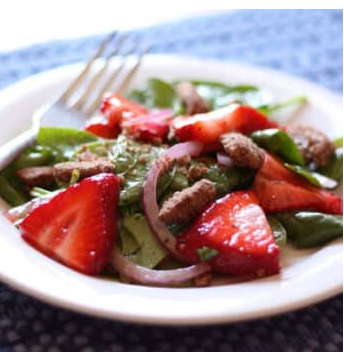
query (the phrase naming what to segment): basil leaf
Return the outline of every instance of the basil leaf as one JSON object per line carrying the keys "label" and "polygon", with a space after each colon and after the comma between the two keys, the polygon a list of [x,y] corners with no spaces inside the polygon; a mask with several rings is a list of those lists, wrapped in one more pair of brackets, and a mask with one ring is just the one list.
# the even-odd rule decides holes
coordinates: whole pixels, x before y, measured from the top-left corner
{"label": "basil leaf", "polygon": [[340,148],[336,149],[334,154],[331,158],[329,165],[325,167],[319,169],[318,171],[326,176],[336,180],[339,182],[342,180],[343,174],[343,148]]}
{"label": "basil leaf", "polygon": [[284,160],[292,164],[305,165],[305,162],[303,156],[291,137],[285,132],[281,130],[277,129],[267,129],[265,130],[261,130],[254,132],[251,136],[255,143],[256,143],[263,148],[278,155]]}
{"label": "basil leaf", "polygon": [[275,241],[279,247],[282,247],[286,245],[287,239],[287,234],[283,226],[277,218],[273,216],[268,216],[267,219],[268,221],[274,237]]}
{"label": "basil leaf", "polygon": [[220,253],[216,250],[208,247],[203,247],[198,249],[197,248],[197,253],[201,261],[207,261],[217,256]]}
{"label": "basil leaf", "polygon": [[282,224],[286,230],[288,235],[292,240],[294,245],[298,248],[308,248],[318,246],[336,238],[342,237],[343,233],[343,217],[340,215],[333,215],[307,211],[298,211],[294,212],[287,212],[274,214]]}
{"label": "basil leaf", "polygon": [[316,186],[329,189],[333,189],[339,184],[335,180],[322,175],[319,173],[311,171],[304,167],[302,167],[298,165],[293,165],[286,163],[285,164],[286,167],[305,179],[310,183]]}
{"label": "basil leaf", "polygon": [[169,83],[160,79],[153,78],[148,81],[147,85],[144,89],[140,90],[135,90],[129,93],[128,98],[137,102],[140,104],[144,105],[150,109],[163,108],[171,108],[175,114],[179,114],[183,112],[184,108],[182,103],[176,92],[175,88]]}

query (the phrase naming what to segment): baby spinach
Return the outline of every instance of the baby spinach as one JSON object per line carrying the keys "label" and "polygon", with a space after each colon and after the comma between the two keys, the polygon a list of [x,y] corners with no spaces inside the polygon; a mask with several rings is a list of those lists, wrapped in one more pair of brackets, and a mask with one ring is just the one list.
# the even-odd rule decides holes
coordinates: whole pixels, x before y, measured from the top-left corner
{"label": "baby spinach", "polygon": [[128,94],[128,98],[134,100],[140,104],[144,105],[150,109],[163,108],[171,108],[175,114],[179,114],[183,112],[183,106],[181,101],[176,92],[175,88],[169,83],[160,79],[156,78],[152,78],[148,80],[147,86],[141,90],[134,90]]}
{"label": "baby spinach", "polygon": [[[101,155],[105,155],[113,159],[115,163],[115,173],[124,177],[125,181],[121,191],[119,205],[123,207],[131,206],[135,203],[140,203],[143,184],[147,173],[153,160],[157,159],[161,152],[166,148],[137,142],[125,137],[124,135],[120,135],[116,140],[109,142],[98,142],[90,145],[90,149],[91,151]],[[172,173],[168,173],[159,178],[157,192],[159,197],[164,192],[169,185],[173,176]]]}
{"label": "baby spinach", "polygon": [[251,136],[255,143],[267,150],[276,154],[286,161],[295,164],[303,166],[305,163],[303,156],[291,137],[285,132],[281,130],[277,129],[268,129],[264,130],[255,131]]}
{"label": "baby spinach", "polygon": [[208,165],[208,171],[204,174],[204,178],[208,179],[214,183],[216,190],[217,197],[222,196],[230,192],[239,187],[245,187],[253,179],[254,175],[254,171],[249,169],[243,168],[231,167],[233,168],[224,168],[218,164]]}
{"label": "baby spinach", "polygon": [[[308,100],[306,96],[297,96],[286,100],[279,103],[263,106],[259,108],[260,112],[267,116],[271,116],[274,112],[286,109],[291,110],[289,109],[295,110],[299,109],[302,106],[308,102]],[[290,110],[288,113],[290,114]]]}
{"label": "baby spinach", "polygon": [[31,147],[26,150],[16,159],[8,166],[4,170],[0,172],[0,194],[3,199],[10,204],[14,206],[20,205],[30,200],[25,191],[24,185],[22,183],[15,174],[16,170],[28,167],[47,165],[51,164],[55,160],[51,150],[39,145],[34,145],[36,146]]}
{"label": "baby spinach", "polygon": [[154,268],[165,258],[166,252],[160,245],[152,233],[146,220],[143,215],[139,213],[125,216],[122,222],[122,227],[120,232],[121,248],[124,255],[132,261],[139,265],[149,268]]}
{"label": "baby spinach", "polygon": [[3,199],[12,206],[18,206],[24,203],[28,200],[27,196],[23,193],[22,188],[20,185],[14,185],[11,181],[14,177],[12,173],[10,177],[6,171],[8,170],[5,170],[0,173],[0,194]]}
{"label": "baby spinach", "polygon": [[318,170],[321,173],[329,177],[338,181],[338,182],[342,180],[343,174],[343,148],[339,148],[337,149],[336,149],[334,154],[331,158],[329,165]]}
{"label": "baby spinach", "polygon": [[281,223],[276,217],[272,216],[268,216],[267,219],[269,224],[275,240],[278,246],[281,247],[285,246],[287,241],[287,235],[286,231]]}
{"label": "baby spinach", "polygon": [[310,183],[316,186],[329,189],[333,189],[339,184],[333,179],[325,176],[319,173],[310,170],[304,167],[302,167],[298,165],[293,165],[286,163],[285,162],[285,166],[296,173],[300,176],[304,178]]}
{"label": "baby spinach", "polygon": [[298,248],[306,248],[318,246],[343,235],[343,217],[340,215],[334,215],[308,211],[296,211],[292,212],[285,212],[274,214],[282,224],[286,230],[288,235],[292,240],[294,245]]}
{"label": "baby spinach", "polygon": [[337,138],[333,141],[333,142],[337,148],[342,148],[343,146],[343,137],[339,137]]}
{"label": "baby spinach", "polygon": [[37,137],[37,144],[51,151],[54,155],[56,159],[56,162],[68,160],[71,158],[74,153],[77,146],[95,141],[98,139],[92,134],[86,131],[79,130],[71,128],[56,128],[44,127],[39,130]]}
{"label": "baby spinach", "polygon": [[232,86],[224,84],[219,82],[199,81],[191,81],[196,87],[197,91],[201,97],[205,99],[209,103],[212,110],[220,108],[234,102],[237,102],[244,105],[249,105],[255,107],[265,106],[270,103],[271,97],[264,91],[255,86],[249,85],[236,85]]}

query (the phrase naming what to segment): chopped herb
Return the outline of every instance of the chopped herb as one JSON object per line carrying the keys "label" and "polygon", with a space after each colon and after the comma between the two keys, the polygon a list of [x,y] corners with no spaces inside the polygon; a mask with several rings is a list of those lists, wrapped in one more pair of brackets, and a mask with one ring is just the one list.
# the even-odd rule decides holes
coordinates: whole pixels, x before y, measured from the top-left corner
{"label": "chopped herb", "polygon": [[72,185],[78,182],[80,177],[80,170],[78,169],[74,169],[72,172],[71,178],[69,184]]}
{"label": "chopped herb", "polygon": [[203,247],[198,249],[197,248],[197,253],[199,257],[202,261],[207,261],[217,256],[220,253],[215,249],[210,248],[208,247]]}

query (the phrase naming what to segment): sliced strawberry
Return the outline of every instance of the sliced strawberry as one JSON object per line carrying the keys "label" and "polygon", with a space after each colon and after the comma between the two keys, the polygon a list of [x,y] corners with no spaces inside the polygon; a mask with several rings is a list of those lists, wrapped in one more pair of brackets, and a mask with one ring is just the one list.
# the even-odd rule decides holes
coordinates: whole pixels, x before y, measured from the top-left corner
{"label": "sliced strawberry", "polygon": [[277,273],[279,270],[279,248],[275,241],[264,213],[258,204],[258,200],[252,191],[238,191],[227,195],[211,204],[200,216],[188,230],[178,237],[177,247],[184,257],[193,263],[200,261],[197,249],[207,248],[219,252],[209,262],[214,270],[218,272],[227,273],[238,275],[248,275],[253,274],[260,275],[268,275]]}
{"label": "sliced strawberry", "polygon": [[148,142],[154,142],[155,140],[159,140],[163,141],[166,139],[169,129],[169,121],[173,115],[173,110],[167,109],[141,116],[127,120],[122,123],[122,127],[126,130],[128,134],[135,136],[135,138]]}
{"label": "sliced strawberry", "polygon": [[104,99],[101,106],[100,110],[107,118],[111,127],[118,126],[124,120],[143,115],[148,113],[148,111],[145,107],[140,105],[117,94],[108,94]]}
{"label": "sliced strawberry", "polygon": [[85,129],[90,132],[97,136],[104,138],[111,139],[113,139],[118,138],[117,137],[120,132],[120,130],[118,126],[112,127],[109,125],[108,121],[105,117],[101,116],[95,116],[97,117],[92,117],[86,124]]}
{"label": "sliced strawberry", "polygon": [[261,206],[267,212],[274,212],[292,210],[299,210],[303,209],[316,210],[322,212],[334,214],[343,214],[343,206],[342,199],[333,193],[312,185],[290,170],[285,167],[283,163],[276,158],[267,153],[263,165],[256,175],[255,180],[253,185],[253,189],[257,195]]}
{"label": "sliced strawberry", "polygon": [[240,106],[236,104],[232,104],[228,106],[208,113],[194,115],[190,117],[180,117],[175,119],[172,125],[173,128],[177,137],[182,141],[196,140],[208,145],[219,142],[219,137],[226,132],[235,131],[245,134],[249,134],[257,130],[279,127],[275,123],[269,120],[263,115],[252,107],[244,106]]}
{"label": "sliced strawberry", "polygon": [[20,225],[20,230],[23,238],[38,250],[72,268],[86,274],[97,275],[103,270],[108,261],[117,233],[117,206],[119,194],[119,181],[116,175],[110,174],[100,174],[83,180],[79,183],[69,187],[47,202],[36,208],[26,217]]}

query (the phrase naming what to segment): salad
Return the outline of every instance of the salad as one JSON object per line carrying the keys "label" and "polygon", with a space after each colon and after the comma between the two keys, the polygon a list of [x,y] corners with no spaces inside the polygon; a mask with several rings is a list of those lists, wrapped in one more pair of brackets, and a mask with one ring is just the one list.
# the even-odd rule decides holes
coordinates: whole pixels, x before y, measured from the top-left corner
{"label": "salad", "polygon": [[304,97],[297,97],[275,104],[268,93],[257,87],[249,85],[232,86],[209,81],[179,81],[171,83],[152,77],[143,89],[135,89],[125,97],[115,94],[105,95],[97,116],[90,118],[82,130],[67,128],[40,128],[35,145],[26,150],[0,174],[0,195],[11,206],[4,215],[20,230],[22,238],[37,250],[71,268],[87,275],[106,275],[128,283],[158,286],[210,285],[215,274],[247,279],[277,274],[280,270],[280,254],[287,242],[300,249],[320,246],[343,235],[342,198],[333,192],[342,182],[343,155],[342,138],[332,141],[322,132],[310,126],[287,122],[287,118],[308,100]]}

